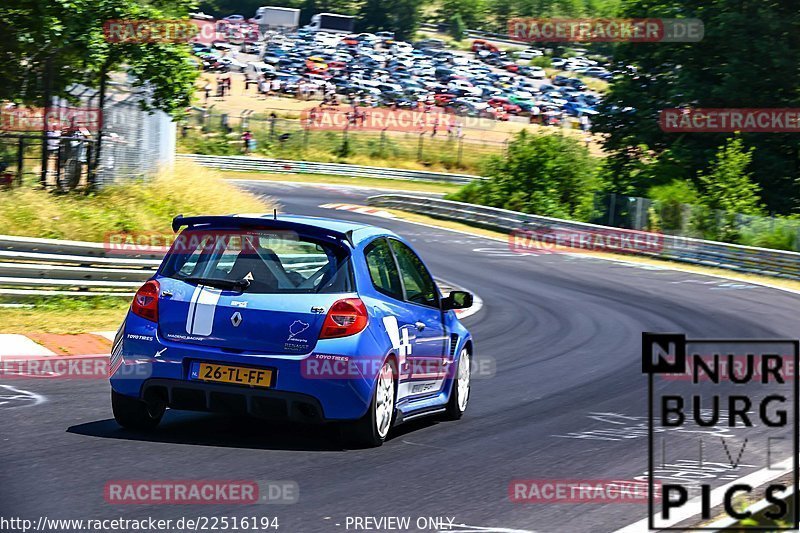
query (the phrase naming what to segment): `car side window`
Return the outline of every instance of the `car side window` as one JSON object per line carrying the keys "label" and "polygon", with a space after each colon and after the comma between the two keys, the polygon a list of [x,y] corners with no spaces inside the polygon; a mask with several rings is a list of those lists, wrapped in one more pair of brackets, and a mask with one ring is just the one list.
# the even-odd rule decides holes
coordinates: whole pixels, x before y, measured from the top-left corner
{"label": "car side window", "polygon": [[367,246],[364,252],[371,280],[376,289],[380,292],[388,295],[399,300],[403,299],[402,287],[397,267],[388,244],[385,239],[380,238],[374,241]]}
{"label": "car side window", "polygon": [[408,246],[397,240],[391,239],[390,242],[400,268],[400,274],[405,288],[407,300],[414,303],[435,307],[439,307],[438,294],[434,280],[420,259]]}

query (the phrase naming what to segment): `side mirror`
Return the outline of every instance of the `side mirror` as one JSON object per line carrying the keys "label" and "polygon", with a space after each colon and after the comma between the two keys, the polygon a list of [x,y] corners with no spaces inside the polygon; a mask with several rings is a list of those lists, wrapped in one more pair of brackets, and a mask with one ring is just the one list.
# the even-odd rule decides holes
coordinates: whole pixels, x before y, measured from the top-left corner
{"label": "side mirror", "polygon": [[443,311],[468,308],[473,305],[473,296],[471,293],[464,291],[452,291],[448,296],[442,299],[442,309]]}

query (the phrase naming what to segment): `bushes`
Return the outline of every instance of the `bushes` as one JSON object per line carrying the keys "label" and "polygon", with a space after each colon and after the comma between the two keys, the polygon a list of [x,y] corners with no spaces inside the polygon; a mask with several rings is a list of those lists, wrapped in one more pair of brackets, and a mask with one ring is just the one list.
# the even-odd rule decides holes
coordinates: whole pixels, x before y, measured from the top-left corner
{"label": "bushes", "polygon": [[531,136],[523,129],[509,145],[507,157],[492,156],[486,164],[483,175],[490,177],[488,181],[473,182],[447,198],[453,200],[486,205],[534,214],[581,220],[587,220],[591,217],[594,195],[601,188],[597,170],[597,161],[589,155],[588,151],[579,141],[556,134]]}
{"label": "bushes", "polygon": [[550,57],[546,56],[539,56],[531,59],[530,62],[530,66],[534,66],[544,68],[552,68],[552,62]]}

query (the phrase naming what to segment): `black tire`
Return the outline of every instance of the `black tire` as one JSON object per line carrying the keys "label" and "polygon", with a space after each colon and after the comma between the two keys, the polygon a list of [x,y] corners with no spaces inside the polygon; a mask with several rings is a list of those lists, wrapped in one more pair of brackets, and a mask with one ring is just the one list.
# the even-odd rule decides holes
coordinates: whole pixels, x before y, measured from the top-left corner
{"label": "black tire", "polygon": [[388,428],[383,432],[379,431],[378,427],[377,412],[377,406],[380,392],[386,392],[381,390],[381,378],[379,377],[376,381],[369,409],[365,415],[360,419],[354,422],[346,429],[348,439],[353,445],[361,447],[378,447],[382,445],[386,438],[394,422],[395,416],[395,404],[396,396],[395,385],[396,371],[392,361],[387,361],[380,372],[382,376],[387,368],[391,373],[391,411],[389,415]]}
{"label": "black tire", "polygon": [[124,428],[136,430],[149,430],[155,428],[160,422],[166,409],[163,404],[149,405],[143,401],[120,394],[112,389],[112,410],[116,421]]}
{"label": "black tire", "polygon": [[[471,379],[469,364],[470,366],[471,355],[468,350],[464,347],[459,358],[458,367],[455,372],[450,395],[443,418],[446,420],[458,420],[462,418],[468,404],[470,388],[468,385],[466,392],[466,398],[462,404],[461,393],[458,384],[462,368],[462,364],[466,364],[466,372]],[[471,382],[467,382],[471,385]]]}

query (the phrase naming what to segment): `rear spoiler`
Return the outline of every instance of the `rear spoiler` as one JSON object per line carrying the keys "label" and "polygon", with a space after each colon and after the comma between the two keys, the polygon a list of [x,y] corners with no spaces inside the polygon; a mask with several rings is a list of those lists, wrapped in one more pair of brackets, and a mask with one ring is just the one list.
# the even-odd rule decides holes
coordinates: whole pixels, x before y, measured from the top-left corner
{"label": "rear spoiler", "polygon": [[172,230],[177,233],[182,227],[193,228],[199,226],[211,226],[221,228],[240,228],[263,229],[294,231],[318,237],[326,237],[331,240],[347,242],[351,248],[355,248],[353,237],[353,231],[340,232],[320,227],[310,224],[265,217],[213,216],[200,216],[186,217],[178,215],[172,220]]}

